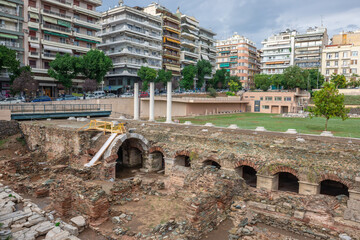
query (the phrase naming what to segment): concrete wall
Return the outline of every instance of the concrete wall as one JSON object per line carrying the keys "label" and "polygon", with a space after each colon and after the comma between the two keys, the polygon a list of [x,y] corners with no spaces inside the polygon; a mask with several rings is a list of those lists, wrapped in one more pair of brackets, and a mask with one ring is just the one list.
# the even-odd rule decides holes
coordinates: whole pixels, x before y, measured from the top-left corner
{"label": "concrete wall", "polygon": [[9,110],[0,110],[0,120],[9,121],[11,120],[11,111]]}
{"label": "concrete wall", "polygon": [[[187,116],[187,110],[186,112],[187,105],[186,103],[182,103],[176,102],[173,101],[172,106],[172,116],[182,117],[183,116]],[[166,117],[166,113],[167,109],[166,106],[167,102],[162,100],[155,100],[154,115],[156,117]],[[141,99],[140,114],[141,118],[147,118],[149,115],[149,99]]]}

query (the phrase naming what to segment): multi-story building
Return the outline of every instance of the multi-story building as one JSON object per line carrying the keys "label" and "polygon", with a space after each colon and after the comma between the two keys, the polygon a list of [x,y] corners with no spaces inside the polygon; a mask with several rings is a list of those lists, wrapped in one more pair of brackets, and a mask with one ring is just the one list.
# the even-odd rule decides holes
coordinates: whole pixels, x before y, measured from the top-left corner
{"label": "multi-story building", "polygon": [[[2,0],[0,3],[0,44],[5,46],[17,52],[17,58],[22,65],[24,62],[24,34],[23,30],[24,12],[24,5],[23,1],[19,0]],[[9,76],[5,69],[0,72],[0,95],[4,95],[9,93],[10,89]]]}
{"label": "multi-story building", "polygon": [[[102,13],[97,12],[95,8],[102,4],[102,0],[24,0],[25,14],[25,19],[29,21],[26,23],[25,50],[25,64],[31,66],[35,79],[39,81],[40,93],[46,95],[53,97],[57,96],[62,87],[56,80],[48,76],[47,72],[51,61],[55,59],[57,53],[64,54],[68,53],[75,56],[79,56],[84,54],[101,42],[101,38],[96,36],[96,32],[101,29],[98,23]],[[83,80],[79,78],[74,80],[74,90],[81,88]]]}
{"label": "multi-story building", "polygon": [[340,34],[334,35],[332,39],[332,43],[333,45],[346,44],[352,44],[356,46],[359,46],[360,44],[360,30],[352,32],[341,32]]}
{"label": "multi-story building", "polygon": [[107,75],[105,83],[106,85],[105,90],[124,92],[133,87],[134,81],[138,79],[137,72],[141,66],[147,66],[157,70],[162,68],[162,48],[161,44],[162,24],[162,20],[160,17],[151,15],[144,12],[139,8],[135,8],[124,6],[119,6],[102,13],[102,17],[101,22],[102,26],[102,30],[99,34],[103,40],[102,44],[98,45],[99,49],[112,59],[114,67]]}
{"label": "multi-story building", "polygon": [[245,37],[238,35],[236,32],[232,37],[225,40],[221,40],[217,41],[216,45],[217,51],[217,58],[216,63],[217,65],[217,69],[228,69],[231,76],[238,76],[243,84],[244,88],[249,88],[255,74],[259,72],[257,65],[257,52],[256,48],[255,43]]}
{"label": "multi-story building", "polygon": [[180,49],[181,45],[180,38],[181,31],[180,24],[180,18],[164,7],[156,3],[153,3],[148,6],[144,8],[144,12],[156,16],[161,16],[163,23],[162,28],[163,26],[162,36],[163,44],[162,42],[163,52],[162,61],[163,69],[167,70],[172,72],[174,80],[180,79],[181,74],[180,53]]}
{"label": "multi-story building", "polygon": [[321,69],[321,62],[322,50],[324,46],[328,44],[328,40],[327,29],[323,27],[316,27],[314,28],[309,28],[306,33],[302,34],[297,34],[295,37],[295,57],[294,64],[302,68],[307,69],[314,68]]}
{"label": "multi-story building", "polygon": [[216,35],[212,30],[201,27],[198,29],[200,30],[199,39],[199,47],[202,60],[203,59],[210,61],[215,71],[216,63],[216,49],[215,45],[216,41],[214,38]]}
{"label": "multi-story building", "polygon": [[261,69],[261,73],[266,74],[281,74],[288,67],[294,65],[294,58],[295,36],[298,32],[287,29],[287,30],[276,35],[271,36],[262,42],[263,47],[262,50],[262,59],[261,61],[262,65]]}
{"label": "multi-story building", "polygon": [[352,75],[360,73],[360,55],[359,57],[360,50],[360,46],[356,46],[352,44],[339,44],[337,45],[328,45],[323,49],[322,56],[322,65],[321,72],[325,77],[325,81],[330,81],[331,75],[335,74],[344,75],[349,82]]}

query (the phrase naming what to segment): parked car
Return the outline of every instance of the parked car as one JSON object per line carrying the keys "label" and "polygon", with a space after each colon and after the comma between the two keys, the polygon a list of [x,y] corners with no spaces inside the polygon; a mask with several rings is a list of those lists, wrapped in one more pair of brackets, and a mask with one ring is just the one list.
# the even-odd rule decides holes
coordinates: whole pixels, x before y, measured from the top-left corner
{"label": "parked car", "polygon": [[94,99],[97,97],[93,94],[86,94],[85,99]]}
{"label": "parked car", "polygon": [[103,91],[96,91],[92,94],[94,94],[96,98],[101,98],[105,97],[105,92]]}
{"label": "parked car", "polygon": [[117,96],[113,93],[110,93],[106,94],[105,98],[116,98]]}
{"label": "parked car", "polygon": [[141,98],[145,97],[149,97],[149,93],[147,92],[141,92],[140,97]]}
{"label": "parked car", "polygon": [[32,102],[45,102],[52,101],[50,97],[48,96],[42,96],[38,97],[32,100]]}
{"label": "parked car", "polygon": [[22,100],[17,98],[6,98],[5,100],[1,101],[0,100],[0,104],[15,104],[22,103]]}
{"label": "parked car", "polygon": [[56,101],[60,101],[71,100],[79,100],[79,97],[78,97],[71,95],[66,95],[63,97],[59,97],[61,98],[56,99]]}
{"label": "parked car", "polygon": [[125,93],[119,96],[122,97],[132,97],[135,95],[132,93],[129,92]]}

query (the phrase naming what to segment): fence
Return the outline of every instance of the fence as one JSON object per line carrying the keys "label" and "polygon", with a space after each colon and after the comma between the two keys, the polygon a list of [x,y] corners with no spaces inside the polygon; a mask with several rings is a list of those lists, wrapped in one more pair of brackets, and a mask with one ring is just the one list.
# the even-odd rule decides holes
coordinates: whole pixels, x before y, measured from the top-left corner
{"label": "fence", "polygon": [[95,112],[108,111],[112,111],[112,104],[12,104],[10,105],[0,105],[0,110],[9,110],[13,113],[31,114],[34,113],[57,113],[80,112]]}

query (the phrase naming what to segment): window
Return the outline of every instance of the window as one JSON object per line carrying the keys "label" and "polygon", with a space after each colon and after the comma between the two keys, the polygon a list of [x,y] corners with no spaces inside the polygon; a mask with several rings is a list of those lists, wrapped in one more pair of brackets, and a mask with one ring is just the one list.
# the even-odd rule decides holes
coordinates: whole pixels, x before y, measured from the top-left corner
{"label": "window", "polygon": [[64,43],[65,45],[66,41],[65,38],[60,38],[60,43]]}
{"label": "window", "polygon": [[357,65],[357,60],[351,60],[351,65]]}
{"label": "window", "polygon": [[91,43],[87,43],[87,48],[92,48],[92,44]]}
{"label": "window", "polygon": [[327,57],[329,59],[333,58],[332,57],[332,54],[328,54]]}
{"label": "window", "polygon": [[348,57],[348,52],[343,52],[343,56],[344,58]]}
{"label": "window", "polygon": [[263,97],[260,97],[260,100],[263,100]]}
{"label": "window", "polygon": [[255,98],[255,96],[250,96],[250,98]]}
{"label": "window", "polygon": [[74,41],[74,45],[77,46],[79,46],[79,41]]}
{"label": "window", "polygon": [[93,36],[92,31],[91,30],[87,30],[87,35],[89,36]]}
{"label": "window", "polygon": [[327,61],[326,63],[326,67],[327,65],[329,68],[330,64],[330,61]]}
{"label": "window", "polygon": [[291,101],[293,99],[290,97],[284,97],[284,101]]}
{"label": "window", "polygon": [[275,101],[282,101],[282,97],[275,97]]}
{"label": "window", "polygon": [[80,18],[79,14],[74,13],[73,17],[76,19],[80,20]]}
{"label": "window", "polygon": [[74,0],[74,3],[73,4],[77,6],[80,6],[80,2],[78,0]]}
{"label": "window", "polygon": [[352,68],[351,70],[350,68],[350,73],[357,74],[357,69],[356,68]]}
{"label": "window", "polygon": [[35,68],[36,68],[36,60],[29,60],[29,63],[30,67]]}
{"label": "window", "polygon": [[268,101],[272,101],[272,97],[265,97],[265,100]]}
{"label": "window", "polygon": [[335,53],[335,58],[338,58],[339,57],[339,53]]}
{"label": "window", "polygon": [[358,56],[358,51],[352,51],[351,54],[353,56]]}
{"label": "window", "polygon": [[345,69],[343,69],[343,74],[346,74],[347,72],[347,70]]}
{"label": "window", "polygon": [[46,35],[45,34],[44,39],[50,41],[51,39],[50,35]]}
{"label": "window", "polygon": [[74,31],[77,33],[80,33],[80,31],[79,27],[74,27]]}
{"label": "window", "polygon": [[335,66],[338,66],[338,61],[333,62],[335,63]]}
{"label": "window", "polygon": [[326,75],[329,75],[330,74],[328,69],[327,71],[326,69]]}
{"label": "window", "polygon": [[44,9],[50,11],[51,10],[51,6],[47,5],[44,5]]}
{"label": "window", "polygon": [[262,105],[262,109],[269,109],[269,106],[267,105]]}
{"label": "window", "polygon": [[87,9],[89,10],[93,10],[93,6],[88,4],[87,5]]}

